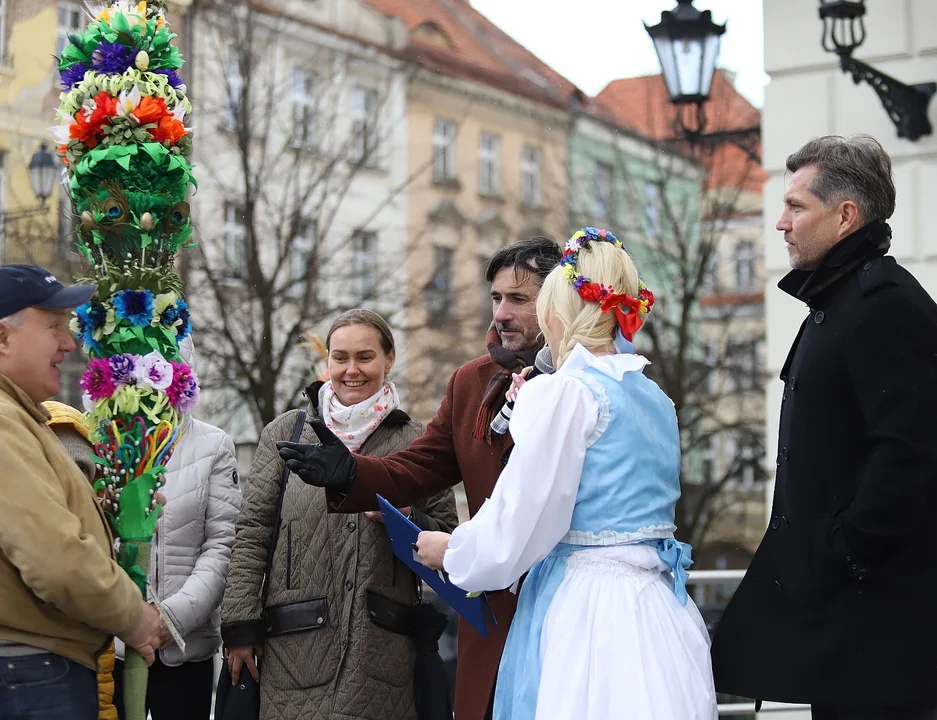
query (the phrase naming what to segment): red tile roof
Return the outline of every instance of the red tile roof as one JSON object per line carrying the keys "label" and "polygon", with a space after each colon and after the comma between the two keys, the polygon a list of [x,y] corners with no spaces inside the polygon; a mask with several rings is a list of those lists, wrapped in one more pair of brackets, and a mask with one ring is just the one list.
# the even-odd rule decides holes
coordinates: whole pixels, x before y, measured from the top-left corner
{"label": "red tile roof", "polygon": [[[618,79],[609,83],[592,102],[596,112],[612,119],[618,124],[657,140],[673,140],[679,136],[674,127],[675,114],[662,75],[655,75]],[[730,74],[723,70],[717,70],[713,79],[711,98],[704,106],[706,117],[705,133],[742,130],[761,126],[761,113],[734,88]],[[710,155],[702,158],[710,171],[709,187],[739,187],[756,192],[760,192],[767,176],[760,164],[753,163],[742,149],[729,143],[720,143]],[[757,154],[762,153],[759,141],[752,148]]]}
{"label": "red tile roof", "polygon": [[464,0],[366,0],[370,5],[382,13],[401,18],[410,30],[409,56],[430,70],[475,80],[560,107],[567,107],[572,99],[583,97],[578,88],[506,34]]}

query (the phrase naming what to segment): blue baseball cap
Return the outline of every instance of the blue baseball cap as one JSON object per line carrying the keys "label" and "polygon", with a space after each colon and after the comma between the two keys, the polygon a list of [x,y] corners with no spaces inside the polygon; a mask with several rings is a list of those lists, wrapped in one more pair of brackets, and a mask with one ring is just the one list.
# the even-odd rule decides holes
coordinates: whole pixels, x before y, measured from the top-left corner
{"label": "blue baseball cap", "polygon": [[0,265],[0,318],[8,317],[28,307],[47,309],[70,309],[78,307],[91,299],[97,290],[97,285],[82,285],[64,286],[50,271],[37,266],[22,264]]}

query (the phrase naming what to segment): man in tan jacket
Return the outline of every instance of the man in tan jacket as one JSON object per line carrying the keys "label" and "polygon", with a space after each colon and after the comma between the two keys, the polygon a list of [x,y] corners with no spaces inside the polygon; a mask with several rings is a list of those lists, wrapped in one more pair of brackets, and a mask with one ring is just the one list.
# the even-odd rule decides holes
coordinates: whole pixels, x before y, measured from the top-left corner
{"label": "man in tan jacket", "polygon": [[70,310],[89,300],[96,290],[94,286],[63,287],[47,270],[30,265],[0,265],[0,460],[3,464],[0,473],[0,718],[68,717],[77,720],[97,719],[98,699],[96,679],[97,657],[115,635],[140,651],[151,663],[158,641],[159,613],[141,598],[138,588],[113,560],[113,539],[87,480],[46,423],[50,415],[40,404],[60,391],[60,363],[77,346],[68,329]]}

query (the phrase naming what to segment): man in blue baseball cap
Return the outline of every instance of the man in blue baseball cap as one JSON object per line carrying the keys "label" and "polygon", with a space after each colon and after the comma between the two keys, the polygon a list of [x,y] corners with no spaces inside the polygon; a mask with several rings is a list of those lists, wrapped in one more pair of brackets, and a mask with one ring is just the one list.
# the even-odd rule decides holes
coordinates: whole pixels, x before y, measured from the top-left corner
{"label": "man in blue baseball cap", "polygon": [[51,418],[42,403],[60,392],[60,364],[77,345],[68,328],[71,310],[91,299],[98,287],[91,285],[63,286],[48,270],[30,265],[1,265],[0,270],[0,462],[4,463],[0,476],[0,650],[0,661],[6,674],[0,681],[0,717],[45,716],[48,709],[77,720],[98,719],[97,656],[115,635],[142,653],[151,663],[159,643],[159,611],[145,603],[135,584],[113,559],[112,538],[89,482],[46,422]]}
{"label": "man in blue baseball cap", "polygon": [[75,349],[75,342],[68,330],[70,311],[91,299],[97,289],[96,285],[65,286],[50,272],[36,265],[0,265],[0,347],[9,345],[7,354],[0,350],[0,374],[12,379],[37,405],[57,394],[60,389],[60,371],[58,366],[64,361],[65,355]]}

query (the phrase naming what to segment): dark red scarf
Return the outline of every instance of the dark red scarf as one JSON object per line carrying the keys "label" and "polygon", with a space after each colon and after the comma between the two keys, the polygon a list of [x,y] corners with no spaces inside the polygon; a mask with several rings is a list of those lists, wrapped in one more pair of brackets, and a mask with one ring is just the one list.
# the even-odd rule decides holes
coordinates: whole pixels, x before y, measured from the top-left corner
{"label": "dark red scarf", "polygon": [[490,445],[492,441],[491,423],[506,401],[505,394],[510,386],[512,373],[517,373],[525,367],[532,366],[539,348],[515,352],[504,348],[496,328],[493,323],[487,332],[486,341],[490,357],[500,368],[489,382],[484,394],[472,437],[485,440]]}

